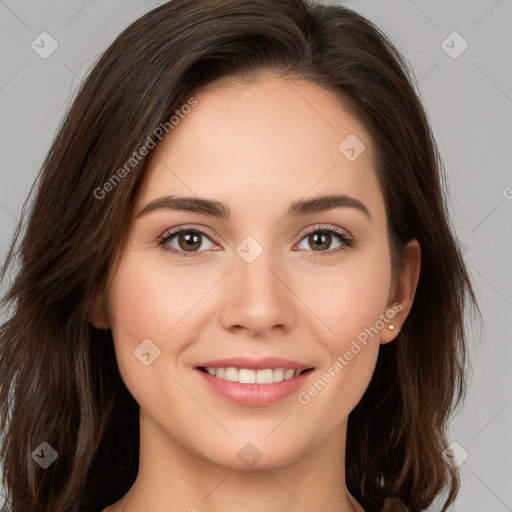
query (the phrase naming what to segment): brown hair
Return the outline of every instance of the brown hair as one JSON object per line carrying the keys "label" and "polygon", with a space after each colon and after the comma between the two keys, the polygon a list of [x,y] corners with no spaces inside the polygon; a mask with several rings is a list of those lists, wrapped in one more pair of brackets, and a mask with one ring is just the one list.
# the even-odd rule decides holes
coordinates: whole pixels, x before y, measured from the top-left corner
{"label": "brown hair", "polygon": [[[97,290],[106,297],[110,272],[124,240],[134,199],[148,156],[141,158],[104,198],[97,193],[197,89],[223,77],[254,78],[265,70],[318,84],[336,93],[366,127],[375,148],[375,169],[385,198],[394,271],[400,268],[401,249],[414,237],[422,247],[422,268],[413,306],[396,340],[381,347],[373,379],[357,407],[350,413],[347,436],[346,485],[367,511],[421,511],[444,493],[443,511],[454,501],[460,484],[458,469],[444,460],[447,422],[464,397],[469,366],[464,321],[467,302],[478,309],[470,280],[456,241],[446,205],[446,185],[441,160],[407,63],[386,36],[368,20],[344,7],[297,0],[174,0],[155,8],[126,28],[103,54],[81,86],[55,138],[27,200],[2,271],[2,281],[16,262],[18,266],[1,304],[12,307],[10,318],[0,328],[0,423],[4,433],[0,455],[8,506],[15,512],[64,511],[102,508],[124,496],[138,474],[138,405],[123,384],[117,365],[110,330],[97,330],[88,322],[88,311]],[[59,453],[57,462],[42,470],[30,455],[45,440]],[[37,183],[36,200],[28,202]],[[21,238],[24,217],[28,220]]]}

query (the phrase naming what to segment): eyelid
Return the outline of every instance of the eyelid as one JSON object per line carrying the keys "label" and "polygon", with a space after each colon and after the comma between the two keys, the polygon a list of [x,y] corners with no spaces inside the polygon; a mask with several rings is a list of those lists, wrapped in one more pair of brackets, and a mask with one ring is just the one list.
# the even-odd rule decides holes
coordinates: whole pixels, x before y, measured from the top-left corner
{"label": "eyelid", "polygon": [[195,225],[185,224],[183,225],[179,225],[169,229],[165,230],[163,234],[158,237],[159,240],[166,237],[170,236],[174,236],[182,232],[187,231],[194,231],[200,233],[208,238],[213,242],[215,238],[215,234],[209,229],[199,225]]}
{"label": "eyelid", "polygon": [[306,236],[314,232],[321,231],[327,231],[334,232],[347,237],[347,238],[354,239],[353,235],[346,229],[332,224],[317,224],[313,226],[306,228],[300,235],[299,242]]}

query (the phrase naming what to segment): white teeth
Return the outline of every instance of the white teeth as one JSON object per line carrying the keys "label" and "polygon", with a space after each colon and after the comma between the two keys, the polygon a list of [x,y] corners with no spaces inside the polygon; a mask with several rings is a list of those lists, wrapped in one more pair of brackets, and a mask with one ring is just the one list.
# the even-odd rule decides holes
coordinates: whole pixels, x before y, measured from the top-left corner
{"label": "white teeth", "polygon": [[271,369],[266,369],[262,370],[258,370],[255,374],[255,380],[257,384],[269,384],[274,382],[274,377],[273,370]]}
{"label": "white teeth", "polygon": [[284,380],[288,380],[294,377],[294,373],[295,373],[293,369],[289,369],[284,372]]}
{"label": "white teeth", "polygon": [[268,384],[280,382],[284,380],[289,380],[300,375],[301,370],[285,369],[281,368],[273,369],[254,370],[234,367],[222,368],[207,367],[206,370],[208,374],[224,380],[246,384]]}
{"label": "white teeth", "polygon": [[284,369],[280,368],[274,370],[273,375],[274,382],[280,382],[284,380]]}
{"label": "white teeth", "polygon": [[239,372],[237,368],[233,367],[229,367],[225,369],[225,374],[224,379],[226,380],[235,382],[238,381],[239,376]]}
{"label": "white teeth", "polygon": [[255,370],[245,369],[239,369],[238,374],[238,379],[239,383],[252,384],[256,383],[256,372]]}

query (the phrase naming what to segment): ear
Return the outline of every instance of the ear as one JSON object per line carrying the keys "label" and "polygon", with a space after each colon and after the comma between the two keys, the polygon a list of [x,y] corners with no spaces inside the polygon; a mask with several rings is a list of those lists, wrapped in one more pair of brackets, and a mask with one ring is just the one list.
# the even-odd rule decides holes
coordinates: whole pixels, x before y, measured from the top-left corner
{"label": "ear", "polygon": [[95,328],[100,329],[110,329],[110,322],[106,313],[105,307],[101,290],[98,290],[95,294],[91,303],[88,314],[88,318],[90,322]]}
{"label": "ear", "polygon": [[[380,344],[385,344],[391,342],[398,334],[409,313],[412,306],[420,274],[421,260],[421,249],[418,241],[414,238],[405,246],[402,258],[402,268],[391,290],[385,314],[388,320],[381,332]],[[390,328],[390,325],[395,328]]]}

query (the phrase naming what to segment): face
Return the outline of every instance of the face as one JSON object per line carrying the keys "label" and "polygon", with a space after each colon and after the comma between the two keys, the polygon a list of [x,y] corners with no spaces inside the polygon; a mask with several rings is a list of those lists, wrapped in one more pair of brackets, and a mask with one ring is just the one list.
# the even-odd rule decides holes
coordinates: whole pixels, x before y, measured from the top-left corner
{"label": "face", "polygon": [[[243,468],[259,457],[258,467],[269,468],[298,459],[313,449],[343,443],[348,415],[364,394],[373,373],[380,346],[397,334],[386,326],[397,323],[398,311],[391,287],[391,267],[384,199],[374,172],[372,142],[362,125],[345,110],[334,94],[313,84],[266,76],[251,84],[226,82],[193,95],[197,103],[156,147],[139,190],[126,244],[121,253],[109,290],[110,321],[120,373],[141,409],[141,432],[152,432],[166,450],[178,451],[225,466]],[[210,200],[224,216],[212,215],[212,205],[189,211],[192,201],[170,204],[168,196]],[[327,205],[323,202],[298,203],[325,196],[341,196]]]}

